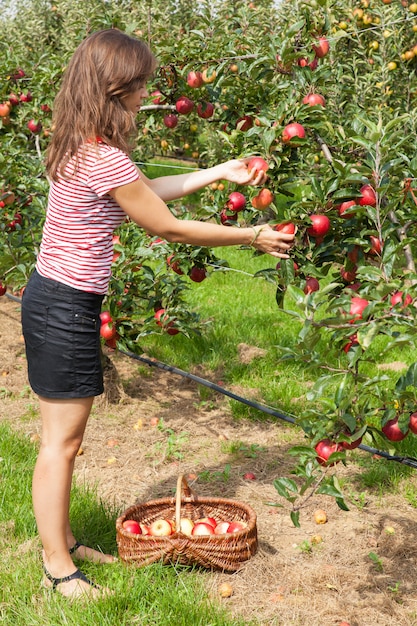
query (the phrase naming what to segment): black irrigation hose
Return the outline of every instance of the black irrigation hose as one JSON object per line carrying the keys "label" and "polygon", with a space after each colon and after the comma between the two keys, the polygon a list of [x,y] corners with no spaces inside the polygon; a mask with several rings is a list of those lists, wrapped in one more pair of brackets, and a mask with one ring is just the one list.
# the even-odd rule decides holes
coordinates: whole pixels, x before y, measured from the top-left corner
{"label": "black irrigation hose", "polygon": [[[130,351],[120,349],[119,351],[129,357],[171,373],[177,374],[218,392],[244,404],[285,421],[294,424],[295,419],[285,414],[279,412],[265,405],[259,403],[255,401],[246,399],[231,392],[219,385],[175,367],[166,364],[156,360],[140,356]],[[384,458],[388,460],[397,462],[411,467],[417,470],[417,459],[410,457],[399,456],[397,455],[393,456],[386,452],[361,444],[357,447],[367,452]],[[8,293],[4,294],[11,300],[21,303],[21,298]]]}
{"label": "black irrigation hose", "polygon": [[[295,423],[295,419],[285,414],[279,412],[267,406],[251,400],[246,399],[231,392],[221,386],[172,366],[166,364],[156,360],[140,356],[130,351],[120,350],[120,352],[134,359],[166,371],[180,375],[225,395],[246,405],[293,424]],[[358,447],[367,452],[384,458],[391,461],[395,461],[400,463],[417,469],[417,460],[411,457],[397,456],[390,455],[389,453],[368,446],[361,443]]]}

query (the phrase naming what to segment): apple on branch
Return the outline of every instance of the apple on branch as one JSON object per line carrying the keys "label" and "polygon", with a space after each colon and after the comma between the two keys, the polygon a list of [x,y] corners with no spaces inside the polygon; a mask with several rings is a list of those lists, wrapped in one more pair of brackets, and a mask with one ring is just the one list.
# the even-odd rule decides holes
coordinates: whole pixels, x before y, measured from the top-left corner
{"label": "apple on branch", "polygon": [[187,83],[189,87],[193,88],[197,88],[201,87],[204,81],[203,82],[203,77],[201,72],[199,71],[190,71],[187,76]]}
{"label": "apple on branch", "polygon": [[303,98],[302,103],[311,106],[320,106],[325,107],[325,98],[319,94],[315,93],[310,93]]}
{"label": "apple on branch", "polygon": [[251,203],[254,208],[258,210],[263,210],[269,206],[274,201],[274,196],[272,192],[267,188],[262,188],[257,195],[252,198]]}
{"label": "apple on branch", "polygon": [[228,199],[226,206],[230,211],[237,212],[241,211],[245,206],[246,202],[246,198],[241,192],[234,191],[229,194]]}
{"label": "apple on branch", "polygon": [[282,139],[283,143],[289,143],[295,138],[304,139],[306,134],[304,128],[300,123],[294,122],[285,126],[282,133]]}
{"label": "apple on branch", "polygon": [[269,166],[269,165],[263,158],[259,156],[256,156],[251,158],[247,165],[248,170],[250,171],[254,169],[257,171],[262,171],[266,172],[268,170]]}
{"label": "apple on branch", "polygon": [[188,114],[192,111],[194,107],[194,103],[192,100],[185,96],[181,96],[176,102],[175,106],[178,113],[183,114]]}
{"label": "apple on branch", "polygon": [[315,237],[322,237],[327,234],[331,226],[329,218],[325,215],[321,214],[313,214],[309,216],[312,223],[312,225],[307,228],[307,232],[310,236]]}

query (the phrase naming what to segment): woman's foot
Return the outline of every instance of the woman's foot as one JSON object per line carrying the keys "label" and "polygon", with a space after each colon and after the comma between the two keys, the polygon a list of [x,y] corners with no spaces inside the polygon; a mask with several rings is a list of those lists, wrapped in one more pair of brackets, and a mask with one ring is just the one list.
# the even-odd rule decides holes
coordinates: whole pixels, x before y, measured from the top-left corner
{"label": "woman's foot", "polygon": [[99,551],[79,543],[77,540],[69,550],[70,554],[74,556],[77,559],[82,561],[84,560],[88,560],[95,563],[106,564],[112,563],[118,561],[117,557],[107,554],[105,554]]}
{"label": "woman's foot", "polygon": [[43,587],[50,589],[55,590],[65,597],[71,600],[80,599],[98,599],[111,594],[109,589],[100,587],[91,581],[78,569],[71,574],[64,577],[55,577],[44,567],[44,572]]}

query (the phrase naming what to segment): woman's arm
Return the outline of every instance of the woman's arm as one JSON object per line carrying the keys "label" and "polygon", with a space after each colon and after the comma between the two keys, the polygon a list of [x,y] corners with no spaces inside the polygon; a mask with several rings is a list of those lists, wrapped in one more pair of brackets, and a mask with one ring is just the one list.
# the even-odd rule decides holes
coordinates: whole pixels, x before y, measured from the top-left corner
{"label": "woman's arm", "polygon": [[206,169],[192,171],[188,173],[169,176],[164,176],[153,179],[149,179],[141,172],[141,176],[144,181],[160,198],[166,202],[188,195],[210,184],[219,180],[226,180],[241,185],[251,185],[255,186],[264,184],[267,175],[262,171],[253,170],[249,171],[247,165],[251,157],[243,159],[234,159]]}
{"label": "woman's arm", "polygon": [[185,243],[211,247],[233,245],[253,245],[256,249],[280,258],[288,258],[287,252],[292,246],[294,239],[294,235],[277,232],[265,225],[252,227],[242,228],[231,227],[194,220],[187,220],[177,219],[170,211],[163,201],[141,178],[140,179],[126,185],[113,189],[109,193],[130,218],[147,232],[162,237],[170,242]]}

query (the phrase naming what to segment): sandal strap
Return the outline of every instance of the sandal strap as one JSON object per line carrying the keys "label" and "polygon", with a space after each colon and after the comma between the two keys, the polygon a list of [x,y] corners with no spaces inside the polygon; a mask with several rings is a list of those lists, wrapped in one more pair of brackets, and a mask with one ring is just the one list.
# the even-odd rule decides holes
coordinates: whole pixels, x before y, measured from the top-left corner
{"label": "sandal strap", "polygon": [[81,580],[86,583],[95,588],[100,588],[99,586],[87,578],[83,572],[78,569],[72,574],[61,578],[56,578],[51,575],[43,565],[43,568],[45,575],[50,582],[52,582],[52,589],[56,589],[59,584],[65,583],[75,579]]}
{"label": "sandal strap", "polygon": [[76,541],[74,545],[69,549],[69,553],[72,555],[73,554],[77,551],[77,549],[81,547],[83,545],[78,541]]}

